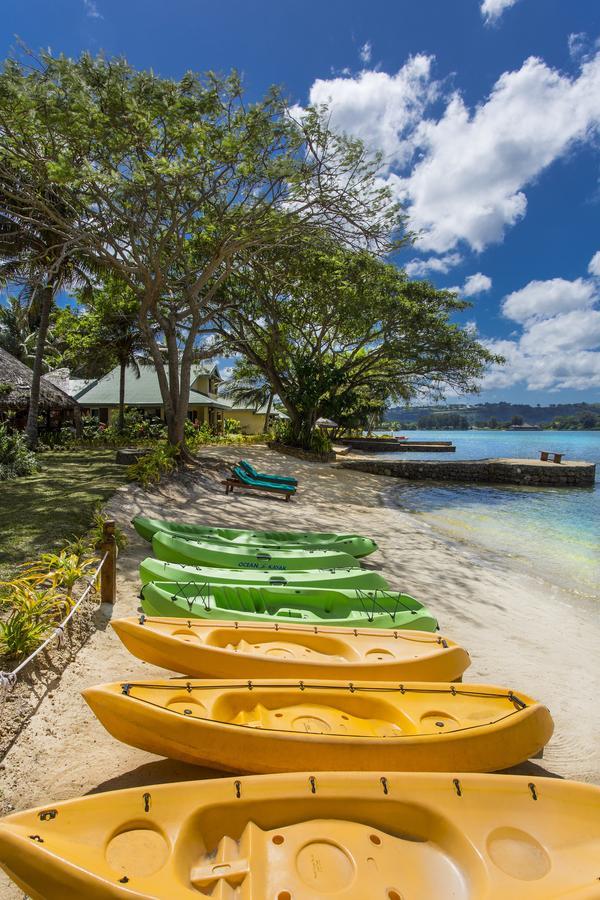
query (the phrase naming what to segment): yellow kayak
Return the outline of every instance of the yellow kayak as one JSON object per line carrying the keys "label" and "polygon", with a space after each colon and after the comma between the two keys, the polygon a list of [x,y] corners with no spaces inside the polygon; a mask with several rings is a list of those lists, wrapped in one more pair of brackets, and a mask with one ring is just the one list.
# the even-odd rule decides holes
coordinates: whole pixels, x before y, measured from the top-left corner
{"label": "yellow kayak", "polygon": [[593,900],[598,897],[598,860],[600,856],[600,789],[595,786],[546,778],[484,775],[401,774],[379,772],[375,774],[322,772],[163,784],[98,794],[14,814],[0,821],[0,859],[7,874],[32,898],[48,900],[234,900],[372,900],[559,900]]}
{"label": "yellow kayak", "polygon": [[194,677],[223,678],[357,678],[365,680],[395,680],[452,681],[460,678],[470,663],[468,653],[455,642],[437,635],[420,631],[377,629],[354,629],[338,627],[219,621],[186,620],[179,618],[150,618],[142,616],[113,620],[112,626],[129,651],[135,656],[149,663]]}
{"label": "yellow kayak", "polygon": [[155,754],[228,771],[260,773],[312,770],[496,771],[515,765],[539,753],[552,735],[553,723],[548,710],[535,700],[502,687],[429,682],[408,682],[403,685],[373,682],[243,680],[236,681],[184,679],[105,684],[83,690],[83,696],[106,729],[117,739]]}

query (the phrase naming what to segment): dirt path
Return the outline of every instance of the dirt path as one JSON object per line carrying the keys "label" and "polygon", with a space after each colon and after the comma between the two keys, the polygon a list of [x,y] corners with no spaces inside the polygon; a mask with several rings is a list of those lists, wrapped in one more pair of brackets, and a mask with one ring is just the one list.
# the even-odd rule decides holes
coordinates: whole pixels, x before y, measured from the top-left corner
{"label": "dirt path", "polygon": [[[389,479],[299,461],[254,447],[247,455],[258,467],[298,476],[301,487],[297,500],[289,504],[270,496],[239,494],[224,496],[216,469],[199,478],[178,480],[147,494],[131,486],[118,490],[107,508],[127,528],[131,543],[119,561],[118,600],[114,608],[101,608],[96,631],[51,690],[0,766],[0,805],[3,812],[104,790],[208,776],[208,771],[166,760],[115,742],[99,724],[80,696],[81,689],[94,683],[152,677],[165,673],[130,657],[108,624],[111,618],[134,614],[139,609],[137,566],[150,549],[127,524],[136,513],[246,527],[352,531],[365,533],[377,539],[381,550],[365,562],[382,570],[391,583],[423,600],[439,618],[442,632],[463,644],[473,656],[465,681],[486,681],[522,690],[548,704],[557,728],[541,762],[525,764],[521,771],[600,782],[600,724],[597,699],[600,689],[600,671],[596,661],[600,635],[597,609],[490,560],[478,559],[467,547],[452,546],[416,522],[414,517],[384,505],[381,489],[390,485]],[[13,900],[24,896],[0,873],[0,900]],[[239,451],[207,452],[207,463],[216,457],[237,459]]]}

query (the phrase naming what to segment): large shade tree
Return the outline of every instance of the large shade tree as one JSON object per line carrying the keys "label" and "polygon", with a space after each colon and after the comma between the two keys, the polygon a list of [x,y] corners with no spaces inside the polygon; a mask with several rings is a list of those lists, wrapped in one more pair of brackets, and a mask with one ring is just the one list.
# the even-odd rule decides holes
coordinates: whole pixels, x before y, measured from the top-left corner
{"label": "large shade tree", "polygon": [[440,291],[428,282],[410,281],[402,271],[366,252],[308,242],[284,252],[279,248],[241,265],[224,288],[230,300],[216,319],[229,351],[241,354],[264,374],[284,405],[290,419],[291,439],[300,446],[309,447],[317,419],[323,415],[333,417],[352,412],[357,403],[369,396],[380,405],[383,398],[406,401],[425,395],[438,396],[449,389],[464,393],[477,390],[477,380],[488,363],[497,360],[475,338],[470,330],[455,324],[450,317],[470,305],[451,292]]}
{"label": "large shade tree", "polygon": [[[319,229],[342,244],[382,249],[393,245],[394,232],[403,222],[398,209],[376,179],[381,161],[368,155],[360,143],[331,133],[318,110],[309,111],[299,120],[293,119],[281,94],[274,89],[259,103],[247,104],[238,77],[186,74],[178,81],[166,80],[150,72],[137,72],[125,61],[85,55],[76,60],[46,54],[25,64],[9,59],[0,75],[0,181],[4,202],[13,206],[13,221],[20,227],[40,228],[50,222],[61,246],[103,267],[128,284],[137,297],[139,322],[157,373],[171,442],[183,442],[192,363],[203,333],[210,330],[215,311],[226,296],[219,291],[239,258],[249,259],[263,249],[284,246]],[[48,203],[48,192],[60,193],[61,205]]]}

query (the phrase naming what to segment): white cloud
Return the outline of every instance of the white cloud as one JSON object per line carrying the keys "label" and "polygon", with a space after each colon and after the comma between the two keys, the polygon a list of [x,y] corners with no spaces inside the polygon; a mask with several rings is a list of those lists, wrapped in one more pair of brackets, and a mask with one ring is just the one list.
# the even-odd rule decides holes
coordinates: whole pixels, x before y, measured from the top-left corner
{"label": "white cloud", "polygon": [[600,310],[588,309],[578,309],[530,324],[520,340],[520,349],[526,353],[547,356],[565,350],[596,350],[600,345]]}
{"label": "white cloud", "polygon": [[89,18],[100,19],[104,18],[98,9],[95,0],[83,0],[83,4],[87,15]]}
{"label": "white cloud", "polygon": [[423,120],[413,140],[424,148],[424,156],[407,178],[395,178],[396,191],[408,201],[411,227],[421,233],[419,247],[441,253],[454,249],[460,241],[465,241],[478,252],[488,245],[502,240],[505,229],[515,224],[525,215],[527,204],[524,188],[535,180],[545,168],[572,148],[576,142],[588,139],[600,122],[600,57],[599,53],[594,61],[584,64],[579,77],[571,79],[551,69],[538,59],[530,58],[518,71],[502,74],[487,100],[472,115],[459,94],[454,94],[439,121]]}
{"label": "white cloud", "polygon": [[411,138],[423,115],[425,108],[438,96],[438,84],[431,79],[432,57],[421,54],[410,58],[395,75],[366,70],[351,78],[338,77],[330,79],[317,79],[310,88],[309,97],[311,105],[326,105],[329,109],[331,126],[338,131],[361,138],[370,149],[382,151],[389,166],[406,164],[412,155],[414,148]]}
{"label": "white cloud", "polygon": [[359,53],[361,61],[366,65],[371,61],[372,53],[372,45],[370,41],[366,41],[360,49]]}
{"label": "white cloud", "polygon": [[436,273],[445,274],[452,268],[462,263],[463,257],[458,253],[450,253],[440,257],[431,257],[422,259],[416,258],[409,261],[404,267],[406,272],[409,277],[420,277],[432,272]]}
{"label": "white cloud", "polygon": [[488,276],[479,272],[467,277],[461,291],[464,296],[470,297],[490,290],[492,286],[492,279]]}
{"label": "white cloud", "polygon": [[[556,390],[566,389],[589,390],[600,386],[600,310],[597,306],[600,296],[600,280],[579,278],[572,281],[559,278],[545,281],[532,281],[522,289],[507,296],[502,305],[503,314],[521,326],[514,340],[491,341],[485,342],[491,350],[504,356],[507,361],[505,366],[493,368],[484,378],[481,386],[486,389],[506,388],[522,382],[531,390]],[[595,275],[596,264],[600,262],[600,251],[592,258],[588,270]]]}
{"label": "white cloud", "polygon": [[[531,186],[545,169],[572,150],[580,142],[590,141],[600,125],[600,51],[584,61],[579,74],[571,77],[549,67],[542,59],[530,58],[517,70],[502,74],[486,98],[472,111],[458,92],[444,98],[441,83],[432,77],[433,58],[422,53],[410,58],[395,75],[365,70],[353,78],[318,79],[309,91],[311,104],[328,104],[333,128],[360,137],[370,149],[382,151],[387,164],[384,177],[398,199],[406,203],[410,227],[418,233],[418,249],[446,255],[464,242],[477,252],[502,240],[506,230],[523,218],[527,209],[526,187]],[[433,101],[444,101],[444,109],[439,116],[428,117]]]}
{"label": "white cloud", "polygon": [[600,251],[597,251],[592,258],[588,266],[588,272],[592,275],[600,278]]}
{"label": "white cloud", "polygon": [[506,296],[502,305],[502,312],[506,317],[523,324],[529,321],[568,311],[590,306],[596,298],[596,286],[593,282],[579,278],[573,281],[569,281],[561,278],[556,278],[544,281],[531,281],[523,288]]}
{"label": "white cloud", "polygon": [[492,24],[497,21],[505,10],[513,6],[518,0],[483,0],[480,6],[480,10],[486,24]]}

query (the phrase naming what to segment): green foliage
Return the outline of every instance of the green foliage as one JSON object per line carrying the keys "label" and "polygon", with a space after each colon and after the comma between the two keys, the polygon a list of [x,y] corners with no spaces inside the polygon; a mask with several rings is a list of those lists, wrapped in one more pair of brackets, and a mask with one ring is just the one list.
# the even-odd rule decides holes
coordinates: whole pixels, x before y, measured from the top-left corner
{"label": "green foliage", "polygon": [[469,306],[452,292],[436,290],[431,283],[409,281],[405,273],[364,251],[358,252],[333,246],[324,235],[320,244],[315,239],[254,257],[223,289],[229,300],[226,310],[216,318],[229,351],[244,355],[265,377],[281,399],[290,418],[290,443],[309,450],[317,419],[324,415],[337,421],[347,416],[349,428],[381,415],[387,398],[407,400],[420,395],[439,396],[449,387],[461,393],[476,391],[478,380],[489,363],[500,361],[476,341],[471,331],[453,323],[451,317]]}
{"label": "green foliage", "polygon": [[162,477],[173,472],[179,463],[181,454],[181,448],[165,443],[156,446],[127,469],[127,476],[128,480],[137,482],[146,490],[153,485],[159,483]]}
{"label": "green foliage", "polygon": [[550,427],[557,430],[600,430],[600,411],[590,410],[580,411],[577,415],[555,417]]}
{"label": "green foliage", "polygon": [[[103,529],[108,517],[103,514],[101,509],[97,508],[93,517],[93,524],[88,534],[89,544],[95,551],[103,540]],[[118,551],[121,552],[125,549],[128,543],[128,539],[126,534],[116,522],[115,525],[114,536]]]}
{"label": "green foliage", "polygon": [[[11,199],[10,220],[17,234],[41,233],[44,239],[27,251],[38,272],[43,262],[61,264],[60,282],[71,281],[76,259],[100,273],[107,270],[129,286],[138,304],[140,325],[159,371],[171,443],[180,443],[187,404],[189,367],[203,326],[212,320],[217,290],[235,266],[264,247],[287,243],[295,236],[325,229],[331,240],[384,252],[399,245],[396,235],[405,218],[378,176],[384,162],[356,140],[330,132],[326,110],[309,110],[299,120],[289,114],[288,104],[278,89],[271,89],[262,101],[250,103],[244,98],[240,76],[185,73],[179,81],[165,79],[150,71],[138,72],[124,60],[84,54],[77,60],[47,53],[21,61],[8,59],[0,75],[0,182]],[[179,385],[167,381],[181,358]],[[161,357],[161,346],[166,346],[168,360]],[[60,283],[51,283],[52,297]]]}
{"label": "green foliage", "polygon": [[310,450],[315,453],[320,454],[326,454],[330,452],[332,448],[331,440],[325,431],[319,428],[318,428],[313,431],[311,438]]}
{"label": "green foliage", "polygon": [[45,618],[39,619],[34,618],[18,610],[14,610],[6,620],[0,621],[0,653],[9,659],[18,660],[29,655],[48,635],[51,625]]}
{"label": "green foliage", "polygon": [[85,577],[98,561],[90,558],[81,559],[64,551],[58,554],[45,554],[36,562],[25,565],[20,576],[13,580],[2,584],[2,605],[10,610],[8,616],[0,622],[0,654],[10,659],[18,659],[31,653],[36,647],[65,616],[73,604],[72,591],[76,582]]}
{"label": "green foliage", "polygon": [[36,469],[36,462],[35,455],[28,450],[23,434],[18,431],[11,431],[6,424],[0,424],[0,481],[8,480],[33,473]]}
{"label": "green foliage", "polygon": [[284,444],[292,445],[295,436],[289,419],[284,419],[278,418],[275,423],[273,430],[274,437],[277,442]]}
{"label": "green foliage", "polygon": [[[38,561],[23,568],[21,580],[37,585],[47,582],[56,588],[62,588],[66,591],[67,597],[71,597],[73,589],[76,583],[87,575],[98,563],[99,559],[83,556],[77,546],[73,553],[68,547],[56,553],[47,552],[41,555]],[[88,547],[88,552],[92,548]]]}
{"label": "green foliage", "polygon": [[163,420],[154,416],[146,416],[135,409],[125,409],[123,429],[119,429],[118,421],[106,426],[93,416],[83,416],[81,434],[79,438],[72,427],[65,426],[57,432],[48,432],[40,437],[40,448],[57,450],[61,448],[71,450],[80,447],[121,447],[126,444],[130,446],[148,446],[157,441],[164,440],[166,435],[166,426]]}
{"label": "green foliage", "polygon": [[0,396],[5,396],[11,393],[13,386],[12,384],[5,382],[0,382]]}
{"label": "green foliage", "polygon": [[228,435],[241,434],[241,425],[240,421],[234,418],[225,418],[223,422],[223,434],[227,436]]}
{"label": "green foliage", "polygon": [[456,413],[449,412],[447,413],[434,414],[421,416],[418,420],[417,424],[419,429],[428,430],[469,430],[471,426],[468,419],[463,415]]}
{"label": "green foliage", "polygon": [[140,331],[138,315],[139,309],[139,300],[127,283],[107,273],[99,286],[79,291],[74,294],[79,305],[74,309],[68,306],[58,311],[55,317],[55,330],[65,343],[64,361],[78,377],[87,378],[98,377],[121,363],[130,364],[136,367],[141,358],[145,359],[146,346]]}

